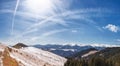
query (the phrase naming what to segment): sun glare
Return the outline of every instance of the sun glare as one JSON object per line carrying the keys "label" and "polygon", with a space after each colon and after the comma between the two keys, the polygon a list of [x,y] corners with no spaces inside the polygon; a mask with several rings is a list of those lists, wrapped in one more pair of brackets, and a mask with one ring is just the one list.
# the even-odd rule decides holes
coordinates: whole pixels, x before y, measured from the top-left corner
{"label": "sun glare", "polygon": [[50,10],[52,10],[52,8],[53,4],[51,0],[26,0],[25,3],[27,9],[28,7],[28,10],[33,12],[40,13],[44,13]]}

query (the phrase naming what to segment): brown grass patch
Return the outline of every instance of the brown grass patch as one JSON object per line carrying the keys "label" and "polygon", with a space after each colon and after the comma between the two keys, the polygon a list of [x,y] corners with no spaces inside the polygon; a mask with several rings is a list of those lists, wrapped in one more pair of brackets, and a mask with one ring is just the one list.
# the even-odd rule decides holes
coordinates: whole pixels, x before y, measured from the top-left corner
{"label": "brown grass patch", "polygon": [[6,48],[3,54],[3,60],[2,58],[3,62],[3,66],[19,66],[18,62],[14,59],[10,57],[10,56],[8,48]]}

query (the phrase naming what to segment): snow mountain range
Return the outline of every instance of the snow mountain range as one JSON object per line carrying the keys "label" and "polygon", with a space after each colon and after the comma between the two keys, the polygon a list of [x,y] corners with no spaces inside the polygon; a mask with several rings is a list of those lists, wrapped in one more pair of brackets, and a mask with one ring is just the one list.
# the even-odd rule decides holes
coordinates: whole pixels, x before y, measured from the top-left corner
{"label": "snow mountain range", "polygon": [[74,45],[58,45],[60,44],[56,45],[58,44],[54,45],[50,44],[46,45],[35,44],[37,45],[32,45],[32,47],[40,48],[41,49],[52,52],[53,53],[54,53],[63,57],[70,57],[75,54],[81,51],[86,50],[92,48],[96,48],[94,49],[101,50],[105,48],[105,47],[94,46],[88,45],[84,46]]}

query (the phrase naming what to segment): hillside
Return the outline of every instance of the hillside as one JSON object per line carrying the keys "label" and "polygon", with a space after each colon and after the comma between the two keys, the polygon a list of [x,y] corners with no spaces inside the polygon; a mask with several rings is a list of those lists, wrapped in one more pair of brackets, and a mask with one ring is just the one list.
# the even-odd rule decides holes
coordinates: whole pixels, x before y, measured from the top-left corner
{"label": "hillside", "polygon": [[83,58],[94,54],[99,51],[100,50],[98,50],[94,48],[88,48],[88,49],[78,52],[75,54],[73,54],[72,58]]}
{"label": "hillside", "polygon": [[17,49],[12,47],[5,46],[1,44],[0,45],[0,66],[64,66],[64,64],[66,61],[66,59],[62,57],[47,51],[46,51],[32,47],[26,47]]}
{"label": "hillside", "polygon": [[[87,53],[88,55],[90,51],[88,53],[88,50],[85,51],[85,50],[78,53],[76,53],[78,54],[74,56],[76,57],[69,58],[65,65],[66,66],[120,66],[120,47],[110,47],[106,48],[100,51],[98,51],[92,54],[85,56],[87,57],[82,57],[83,55]],[[82,53],[84,54],[79,54]]]}

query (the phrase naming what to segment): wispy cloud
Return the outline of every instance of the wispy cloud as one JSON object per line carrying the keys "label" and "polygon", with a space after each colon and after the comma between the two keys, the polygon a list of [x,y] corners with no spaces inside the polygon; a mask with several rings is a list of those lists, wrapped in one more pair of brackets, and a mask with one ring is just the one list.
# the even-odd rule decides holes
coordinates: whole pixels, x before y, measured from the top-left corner
{"label": "wispy cloud", "polygon": [[0,13],[13,13],[15,11],[8,9],[2,9],[1,8]]}
{"label": "wispy cloud", "polygon": [[[68,26],[67,22],[68,23],[69,22],[65,19],[72,19],[77,20],[75,19],[83,20],[89,23],[95,23],[95,21],[88,17],[91,16],[87,14],[93,12],[94,12],[98,13],[97,12],[101,11],[102,13],[102,9],[90,9],[86,8],[88,9],[73,10],[73,11],[68,10],[64,12],[56,14],[56,12],[54,15],[48,16],[40,16],[39,14],[35,15],[30,13],[26,12],[17,11],[17,14],[15,14],[22,17],[26,17],[23,19],[27,19],[28,18],[32,19],[36,19],[36,15],[38,17],[38,22],[34,22],[34,24],[32,24],[26,29],[31,29],[38,28],[42,26],[47,25],[49,22],[50,26],[52,24],[60,24],[64,26]],[[31,18],[30,17],[31,17],[33,18]]]}
{"label": "wispy cloud", "polygon": [[42,34],[42,36],[47,36],[54,35],[54,34],[66,31],[68,29],[63,29],[59,30],[55,30],[47,32]]}
{"label": "wispy cloud", "polygon": [[117,42],[120,42],[120,39],[116,39]]}
{"label": "wispy cloud", "polygon": [[79,31],[76,30],[72,30],[71,32],[75,33]]}
{"label": "wispy cloud", "polygon": [[[40,14],[35,15],[32,13],[27,12],[17,11],[16,16],[23,17],[25,18],[22,20],[24,21],[20,21],[24,24],[26,21],[24,19],[35,19],[32,21],[27,21],[29,22],[33,22],[29,25],[27,25],[29,26],[22,31],[18,31],[20,32],[19,35],[15,36],[15,39],[17,39],[21,41],[22,39],[26,39],[22,42],[34,41],[39,40],[37,39],[41,40],[45,37],[51,36],[57,34],[58,34],[65,31],[69,30],[74,33],[78,32],[76,31],[78,30],[73,30],[70,28],[65,28],[69,26],[69,27],[73,27],[68,23],[70,23],[69,20],[82,20],[82,21],[87,23],[85,24],[93,24],[93,26],[97,24],[95,24],[96,22],[92,19],[88,17],[92,15],[89,15],[89,13],[93,12],[97,13],[102,9],[80,9],[78,10],[74,10],[70,11],[72,10],[67,10],[63,12],[59,13],[54,13],[54,15],[48,16],[40,16]],[[50,28],[51,24],[53,26],[58,25],[62,25],[63,27],[59,29],[60,28],[54,28],[54,29],[50,31],[50,29],[49,31],[41,32],[38,30],[43,30],[42,29],[47,27],[45,27],[46,25],[49,26]],[[36,32],[39,31],[40,34],[36,36],[38,37],[31,36],[30,33],[34,33]],[[38,18],[37,17],[38,21],[37,22],[33,21],[36,19],[36,15]],[[9,10],[5,12],[10,12]],[[71,22],[73,23],[72,25],[76,22]],[[27,39],[26,36],[29,36]],[[49,29],[48,27],[46,28]],[[16,29],[15,27],[14,29]]]}
{"label": "wispy cloud", "polygon": [[[65,17],[66,15],[70,15],[74,13],[72,12],[66,11],[68,12],[64,12],[59,14],[55,14],[42,20],[42,21],[36,23],[29,27],[28,29],[37,28],[42,25],[43,26],[45,24],[50,22],[50,23],[54,24],[58,23],[56,24],[62,24],[60,25],[66,26],[67,24],[63,17]],[[68,17],[66,17],[66,18],[67,18]]]}
{"label": "wispy cloud", "polygon": [[[35,32],[39,30],[41,30],[41,28],[42,28],[46,25],[50,26],[51,25],[55,25],[59,24],[66,27],[69,26],[69,21],[66,21],[70,19],[77,20],[75,19],[82,20],[83,20],[91,24],[95,24],[96,22],[90,18],[85,16],[90,16],[86,13],[93,12],[98,12],[101,10],[99,9],[89,9],[91,10],[87,9],[81,9],[79,10],[74,10],[72,11],[68,10],[64,12],[56,14],[53,15],[48,17],[44,16],[40,16],[38,13],[37,17],[39,17],[38,20],[38,22],[33,22],[33,24],[29,25],[29,27],[24,29],[24,32],[20,33],[19,37],[25,35],[29,35],[29,33]],[[32,18],[36,19],[35,15],[36,17],[36,15],[30,13],[18,11],[16,15],[19,16],[23,17],[22,16],[23,14],[25,18],[26,17],[25,19],[33,17],[31,18],[34,19]],[[54,31],[47,32],[41,35],[44,36],[48,36],[61,32],[65,31],[67,29],[60,29],[62,30],[54,29]],[[77,31],[73,31],[71,32],[75,32]],[[24,25],[24,20],[23,23]]]}
{"label": "wispy cloud", "polygon": [[104,27],[102,28],[107,29],[110,31],[115,32],[115,33],[119,31],[119,27],[115,25],[111,24],[109,24]]}
{"label": "wispy cloud", "polygon": [[21,0],[17,0],[17,2],[15,8],[13,15],[12,24],[11,35],[13,35],[14,29],[15,18],[16,14],[19,4],[19,1]]}
{"label": "wispy cloud", "polygon": [[[86,13],[88,13],[88,12],[99,12],[100,11],[100,9],[90,9],[89,11],[88,9],[83,9],[83,10],[75,10],[75,11],[69,11],[69,10],[62,13],[54,14],[54,15],[47,17],[44,19],[36,23],[32,24],[30,27],[27,28],[27,30],[31,30],[36,28],[39,28],[40,29],[40,27],[43,27],[43,26],[48,25],[50,26],[50,25],[53,25],[53,24],[56,25],[56,24],[59,24],[66,27],[69,26],[68,22],[69,23],[69,21],[66,20],[73,19],[74,20],[78,19],[78,20],[83,20],[89,23],[96,24],[96,22],[90,18],[86,16],[90,16],[87,14]],[[101,10],[102,10],[102,9]]]}

